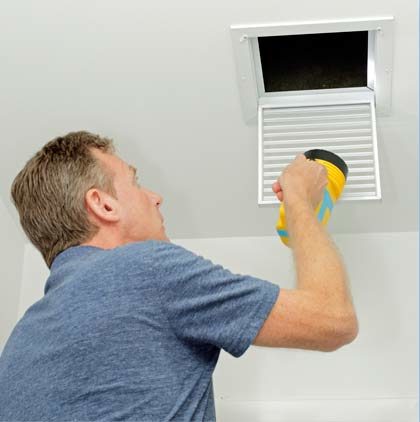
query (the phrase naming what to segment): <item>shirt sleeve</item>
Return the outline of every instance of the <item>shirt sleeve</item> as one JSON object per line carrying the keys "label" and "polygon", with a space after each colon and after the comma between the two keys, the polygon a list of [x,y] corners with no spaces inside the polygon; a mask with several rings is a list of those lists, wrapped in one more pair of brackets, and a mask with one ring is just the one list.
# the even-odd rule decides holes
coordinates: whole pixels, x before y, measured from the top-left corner
{"label": "shirt sleeve", "polygon": [[247,275],[234,274],[220,265],[215,265],[209,260],[173,243],[156,241],[155,246],[153,266],[157,278],[156,285],[163,310],[167,315],[168,321],[178,337],[186,342],[211,344],[223,349],[235,357],[240,357],[248,348],[258,333],[277,299],[280,290],[279,286],[268,281]]}

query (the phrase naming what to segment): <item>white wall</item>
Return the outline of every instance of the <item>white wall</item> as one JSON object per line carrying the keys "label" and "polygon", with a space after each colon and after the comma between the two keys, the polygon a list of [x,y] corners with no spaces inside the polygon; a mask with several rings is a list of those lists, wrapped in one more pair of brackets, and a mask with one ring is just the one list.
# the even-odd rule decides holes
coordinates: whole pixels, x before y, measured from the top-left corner
{"label": "white wall", "polygon": [[[414,0],[289,1],[267,0],[213,0],[209,1],[183,0],[157,2],[133,0],[68,1],[44,0],[3,0],[0,14],[2,67],[0,112],[5,153],[0,155],[0,180],[11,181],[27,159],[48,140],[72,130],[86,129],[114,138],[120,153],[138,167],[144,185],[164,195],[163,214],[168,217],[166,227],[177,238],[198,238],[272,235],[277,211],[276,206],[257,206],[258,146],[256,125],[247,126],[243,120],[229,27],[233,24],[243,24],[374,17],[391,15],[395,17],[394,58],[392,77],[392,115],[377,118],[380,171],[383,201],[349,201],[336,204],[343,218],[332,218],[328,225],[334,233],[418,231],[418,200],[411,192],[418,192],[418,3]],[[5,195],[5,186],[0,182],[0,194]]]}
{"label": "white wall", "polygon": [[[277,421],[281,415],[286,422],[301,421],[300,416],[306,421],[357,421],[400,422],[414,414],[417,401],[418,313],[418,232],[339,235],[332,236],[341,252],[351,280],[351,288],[360,324],[359,336],[353,343],[333,353],[327,353],[290,349],[265,348],[252,346],[239,360],[222,351],[214,376],[215,394],[220,421]],[[249,274],[272,281],[282,287],[293,288],[295,278],[291,251],[280,243],[277,237],[257,237],[253,238],[179,239],[173,241],[237,273]],[[19,314],[23,314],[28,305],[41,296],[48,271],[39,253],[28,243],[25,249],[25,260]]]}
{"label": "white wall", "polygon": [[0,244],[0,254],[1,258],[0,273],[0,353],[16,322],[18,311],[23,261],[23,255],[24,245],[22,233],[19,231],[4,205],[3,201],[0,198],[0,230],[2,241]]}

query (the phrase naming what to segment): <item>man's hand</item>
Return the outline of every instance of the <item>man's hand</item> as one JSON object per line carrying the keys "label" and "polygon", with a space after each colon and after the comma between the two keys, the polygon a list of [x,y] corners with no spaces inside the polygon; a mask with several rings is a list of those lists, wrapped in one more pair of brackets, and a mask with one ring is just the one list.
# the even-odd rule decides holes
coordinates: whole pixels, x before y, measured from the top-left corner
{"label": "man's hand", "polygon": [[271,187],[273,191],[281,202],[283,202],[286,194],[286,202],[295,202],[296,199],[308,201],[315,210],[324,195],[324,190],[328,183],[327,171],[325,167],[319,163],[315,161],[307,159],[304,154],[299,154],[283,171]]}

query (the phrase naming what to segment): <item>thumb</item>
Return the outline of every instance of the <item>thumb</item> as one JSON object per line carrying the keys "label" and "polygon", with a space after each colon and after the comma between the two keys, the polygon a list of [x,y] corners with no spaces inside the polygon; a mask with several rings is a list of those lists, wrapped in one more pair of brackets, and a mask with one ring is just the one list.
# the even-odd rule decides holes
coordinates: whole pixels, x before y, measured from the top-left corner
{"label": "thumb", "polygon": [[280,185],[278,181],[277,181],[273,183],[272,188],[273,191],[276,195],[278,199],[282,202],[283,200],[283,190],[282,190]]}

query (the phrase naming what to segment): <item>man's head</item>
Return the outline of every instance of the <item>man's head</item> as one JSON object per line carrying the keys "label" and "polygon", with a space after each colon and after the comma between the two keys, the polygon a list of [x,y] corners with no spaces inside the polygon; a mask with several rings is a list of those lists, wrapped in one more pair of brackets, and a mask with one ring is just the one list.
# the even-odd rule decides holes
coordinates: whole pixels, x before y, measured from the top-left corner
{"label": "man's head", "polygon": [[29,160],[13,181],[11,192],[13,201],[19,213],[21,225],[29,239],[40,252],[49,268],[56,256],[69,247],[84,244],[89,244],[107,249],[135,241],[148,240],[169,240],[165,233],[159,208],[162,202],[161,197],[136,183],[135,169],[116,156],[112,140],[84,131],[70,133],[65,136],[56,138],[49,142]]}

